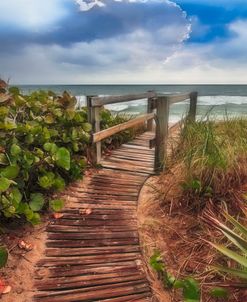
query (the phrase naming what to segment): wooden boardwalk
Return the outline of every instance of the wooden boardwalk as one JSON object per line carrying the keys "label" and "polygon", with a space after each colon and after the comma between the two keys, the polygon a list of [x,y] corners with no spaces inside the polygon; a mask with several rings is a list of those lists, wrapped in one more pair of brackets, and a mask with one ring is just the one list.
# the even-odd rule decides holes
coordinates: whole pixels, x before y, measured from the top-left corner
{"label": "wooden boardwalk", "polygon": [[144,270],[140,248],[136,213],[139,192],[143,184],[149,175],[153,173],[154,161],[154,150],[149,149],[149,140],[155,136],[152,132],[146,132],[131,142],[123,145],[101,161],[103,168],[89,177],[86,183],[82,181],[70,186],[66,193],[70,198],[69,206],[63,212],[63,217],[51,221],[47,228],[46,258],[39,261],[35,283],[36,291],[33,301],[42,302],[68,302],[91,301],[110,301],[115,302],[136,301],[154,301]]}

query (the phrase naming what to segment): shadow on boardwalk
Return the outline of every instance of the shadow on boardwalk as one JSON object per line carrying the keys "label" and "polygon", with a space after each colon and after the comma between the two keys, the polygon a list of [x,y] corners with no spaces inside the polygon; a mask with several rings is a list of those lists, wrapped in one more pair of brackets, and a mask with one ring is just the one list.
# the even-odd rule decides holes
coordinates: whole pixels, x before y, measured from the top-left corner
{"label": "shadow on boardwalk", "polygon": [[154,159],[154,151],[149,149],[149,140],[153,137],[153,133],[146,132],[131,142],[123,145],[118,149],[112,152],[111,156],[104,158],[101,163],[103,168],[89,177],[86,184],[82,181],[70,186],[66,194],[70,201],[69,206],[64,210],[60,219],[54,219],[47,228],[48,235],[46,253],[46,258],[39,261],[37,270],[36,289],[34,301],[43,302],[110,301],[114,302],[129,301],[152,301],[152,293],[144,271],[139,243],[139,239],[137,223],[137,202],[140,189],[147,178],[153,173]]}

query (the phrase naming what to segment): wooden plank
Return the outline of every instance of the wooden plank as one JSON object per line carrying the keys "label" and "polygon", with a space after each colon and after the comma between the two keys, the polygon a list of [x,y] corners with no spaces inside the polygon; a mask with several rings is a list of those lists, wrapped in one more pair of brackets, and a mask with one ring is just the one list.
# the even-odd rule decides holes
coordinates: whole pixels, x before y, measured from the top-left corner
{"label": "wooden plank", "polygon": [[103,106],[109,104],[124,102],[142,99],[148,98],[152,98],[156,96],[156,93],[151,91],[150,92],[138,94],[133,94],[118,96],[113,96],[97,97],[93,97],[92,100],[92,106]]}
{"label": "wooden plank", "polygon": [[129,246],[116,246],[118,247],[113,246],[105,247],[85,248],[86,247],[72,249],[74,248],[54,248],[46,249],[45,253],[47,257],[55,257],[60,256],[67,257],[74,256],[79,255],[77,256],[88,255],[101,255],[119,253],[117,254],[135,252],[140,252],[140,246],[131,245]]}
{"label": "wooden plank", "polygon": [[85,247],[93,247],[112,246],[133,245],[140,243],[138,238],[120,238],[118,239],[110,239],[90,240],[55,240],[47,241],[47,247],[60,248],[66,247],[70,248]]}
{"label": "wooden plank", "polygon": [[[86,266],[82,265],[73,266],[57,267],[51,267],[48,272],[48,275],[49,279],[52,278],[66,277],[75,276],[90,275],[103,275],[109,273],[113,273],[115,272],[120,273],[126,271],[130,273],[132,273],[136,271],[142,271],[139,261],[135,261],[131,260],[132,261],[124,261],[107,263],[104,265],[100,266],[96,264],[90,264]],[[38,275],[36,279],[41,279],[44,274],[46,269],[42,268],[37,268]]]}
{"label": "wooden plank", "polygon": [[80,219],[74,220],[70,219],[66,219],[60,218],[62,219],[56,220],[55,224],[57,225],[74,226],[92,226],[96,227],[113,226],[127,226],[125,225],[132,226],[136,226],[137,229],[137,221],[135,220],[125,220],[121,219],[121,221],[113,220],[99,221],[101,220],[78,220]]}
{"label": "wooden plank", "polygon": [[93,142],[96,143],[97,143],[115,134],[130,128],[132,128],[137,125],[145,122],[149,120],[154,118],[154,113],[149,113],[151,114],[145,114],[135,118],[123,123],[109,128],[101,131],[97,131],[97,132],[93,134]]}
{"label": "wooden plank", "polygon": [[140,259],[140,253],[122,253],[120,254],[99,255],[87,256],[81,256],[73,257],[71,256],[70,258],[66,257],[48,257],[41,260],[37,263],[37,266],[47,267],[54,266],[58,267],[59,266],[64,266],[68,265],[75,266],[79,265],[96,264],[101,265],[99,264],[104,264],[108,262],[114,262],[135,260]]}
{"label": "wooden plank", "polygon": [[190,93],[185,93],[185,94],[169,95],[165,96],[166,100],[167,99],[170,104],[171,105],[177,103],[182,102],[186,100],[190,99]]}
{"label": "wooden plank", "polygon": [[109,298],[113,297],[126,296],[133,294],[141,293],[150,291],[148,284],[143,282],[143,280],[138,281],[134,282],[133,281],[114,284],[98,286],[96,287],[89,287],[85,289],[66,290],[59,292],[55,291],[53,292],[41,293],[35,296],[35,301],[50,302],[67,302],[90,301],[97,300],[99,301],[104,298]]}
{"label": "wooden plank", "polygon": [[47,236],[48,240],[95,240],[100,239],[98,240],[105,239],[114,239],[129,238],[127,239],[134,238],[138,238],[138,233],[136,232],[113,232],[105,233],[107,232],[101,233],[100,231],[100,233],[96,231],[96,232],[92,234],[84,233],[74,233],[76,232],[70,233],[64,233],[66,232],[59,233],[49,232]]}
{"label": "wooden plank", "polygon": [[116,274],[113,274],[93,276],[89,279],[88,276],[83,276],[71,278],[69,278],[65,280],[58,279],[54,281],[44,282],[40,283],[38,281],[36,286],[38,290],[42,291],[53,290],[51,291],[58,290],[65,290],[83,288],[90,286],[104,285],[117,283],[129,281],[141,281],[145,282],[145,276],[138,273],[130,274],[130,273],[119,275],[115,273]]}

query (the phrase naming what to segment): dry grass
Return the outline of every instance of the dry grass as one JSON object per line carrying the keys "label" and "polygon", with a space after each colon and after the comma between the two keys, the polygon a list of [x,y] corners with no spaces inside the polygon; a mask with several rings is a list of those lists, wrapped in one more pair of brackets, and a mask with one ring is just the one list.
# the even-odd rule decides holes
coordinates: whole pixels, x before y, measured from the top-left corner
{"label": "dry grass", "polygon": [[[225,237],[219,232],[205,224],[201,218],[205,211],[214,211],[216,216],[220,216],[221,211],[226,207],[230,213],[236,216],[241,215],[241,210],[246,212],[246,202],[243,197],[247,190],[247,120],[237,119],[224,121],[219,123],[209,122],[187,125],[179,138],[177,134],[169,141],[170,155],[168,162],[168,170],[163,175],[150,180],[140,197],[139,211],[141,234],[147,264],[155,249],[161,251],[162,257],[169,272],[179,278],[191,276],[200,281],[202,289],[202,302],[221,301],[209,296],[208,291],[212,288],[225,282],[226,276],[215,272],[210,269],[210,264],[217,263],[225,264],[226,259],[209,246],[205,240],[225,243]],[[165,292],[160,283],[157,287],[157,277],[152,271],[150,275],[154,285],[154,289],[161,301],[182,302],[181,293],[172,291]],[[228,302],[247,302],[247,293],[243,290],[232,289]],[[194,187],[192,181],[196,179],[201,187]],[[193,185],[187,186],[185,191],[184,183]]]}

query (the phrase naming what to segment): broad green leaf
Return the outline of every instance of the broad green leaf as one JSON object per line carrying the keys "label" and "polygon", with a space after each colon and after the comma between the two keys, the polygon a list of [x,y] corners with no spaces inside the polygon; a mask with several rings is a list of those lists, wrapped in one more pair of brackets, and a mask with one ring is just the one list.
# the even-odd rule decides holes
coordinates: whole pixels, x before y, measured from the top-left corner
{"label": "broad green leaf", "polygon": [[45,143],[43,147],[44,147],[45,151],[52,153],[50,154],[55,154],[58,148],[56,144],[54,143]]}
{"label": "broad green leaf", "polygon": [[17,144],[13,144],[10,149],[10,151],[11,155],[16,156],[20,154],[21,153],[21,149]]}
{"label": "broad green leaf", "polygon": [[89,123],[84,123],[83,122],[82,127],[85,132],[90,132],[92,129],[92,125]]}
{"label": "broad green leaf", "polygon": [[0,176],[10,179],[15,179],[18,175],[20,170],[19,166],[15,165],[11,166],[9,166],[3,169],[0,174],[2,175]]}
{"label": "broad green leaf", "polygon": [[45,189],[48,189],[52,187],[54,183],[54,179],[55,175],[52,173],[48,173],[43,176],[39,177],[39,178],[38,182],[41,187]]}
{"label": "broad green leaf", "polygon": [[64,189],[66,185],[65,180],[61,177],[57,177],[54,179],[54,183],[53,186],[56,190],[60,191]]}
{"label": "broad green leaf", "polygon": [[8,257],[8,252],[6,248],[2,247],[0,247],[0,269],[4,267],[7,263]]}
{"label": "broad green leaf", "polygon": [[32,194],[31,195],[31,200],[29,204],[31,209],[35,212],[40,211],[43,207],[45,202],[43,194],[39,193],[34,193]]}
{"label": "broad green leaf", "polygon": [[28,207],[27,206],[24,210],[24,213],[28,221],[31,221],[34,215],[34,212]]}
{"label": "broad green leaf", "polygon": [[51,200],[49,204],[50,204],[50,208],[54,211],[57,212],[62,210],[64,206],[64,201],[61,199],[53,199],[55,200]]}
{"label": "broad green leaf", "polygon": [[8,165],[9,163],[7,158],[5,154],[1,153],[0,154],[0,165]]}
{"label": "broad green leaf", "polygon": [[192,278],[188,278],[184,280],[183,293],[184,301],[187,302],[200,302],[200,290],[199,283],[195,280]]}
{"label": "broad green leaf", "polygon": [[229,292],[224,288],[217,287],[213,288],[210,292],[210,295],[213,297],[218,298],[222,298],[227,299],[229,295]]}
{"label": "broad green leaf", "polygon": [[17,188],[13,188],[11,192],[13,199],[16,204],[19,204],[20,203],[22,199],[22,195],[19,189]]}
{"label": "broad green leaf", "polygon": [[70,154],[69,150],[63,147],[58,149],[55,155],[56,159],[56,163],[59,167],[63,168],[68,171],[69,169],[70,171],[70,160],[71,162]]}
{"label": "broad green leaf", "polygon": [[53,116],[51,115],[53,114],[47,114],[45,117],[44,122],[45,120],[45,123],[49,124],[53,124],[55,121]]}
{"label": "broad green leaf", "polygon": [[2,177],[0,177],[0,192],[4,192],[7,191],[11,184],[15,183],[14,182],[6,178]]}
{"label": "broad green leaf", "polygon": [[177,289],[185,287],[184,286],[184,281],[182,280],[175,280],[174,284],[173,285],[174,288]]}
{"label": "broad green leaf", "polygon": [[247,259],[245,257],[241,256],[235,252],[234,252],[231,250],[222,245],[219,244],[209,243],[220,252],[226,256],[237,262],[241,265],[242,265],[247,268]]}
{"label": "broad green leaf", "polygon": [[29,220],[31,224],[32,223],[33,225],[37,225],[40,224],[41,220],[41,218],[39,214],[37,213],[33,213],[33,217]]}

